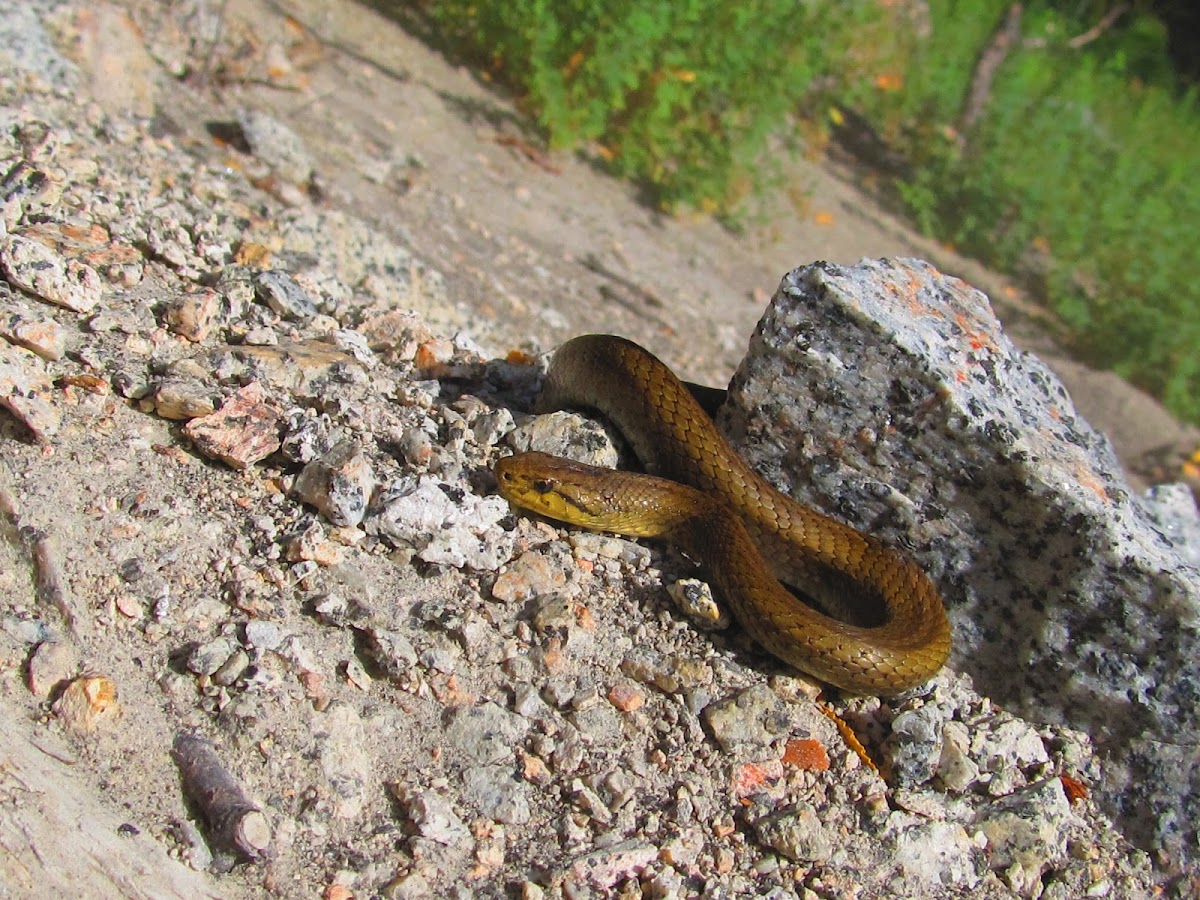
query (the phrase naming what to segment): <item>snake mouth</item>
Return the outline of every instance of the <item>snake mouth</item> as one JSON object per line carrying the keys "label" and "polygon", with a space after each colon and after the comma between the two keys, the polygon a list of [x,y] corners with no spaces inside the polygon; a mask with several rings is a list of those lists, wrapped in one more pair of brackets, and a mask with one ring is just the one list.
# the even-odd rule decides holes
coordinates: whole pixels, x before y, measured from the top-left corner
{"label": "snake mouth", "polygon": [[497,462],[495,469],[499,493],[512,504],[553,519],[592,528],[592,520],[602,519],[605,514],[604,503],[606,499],[587,487],[588,478],[593,480],[610,470],[596,469],[587,465],[537,452],[527,452],[504,458]]}

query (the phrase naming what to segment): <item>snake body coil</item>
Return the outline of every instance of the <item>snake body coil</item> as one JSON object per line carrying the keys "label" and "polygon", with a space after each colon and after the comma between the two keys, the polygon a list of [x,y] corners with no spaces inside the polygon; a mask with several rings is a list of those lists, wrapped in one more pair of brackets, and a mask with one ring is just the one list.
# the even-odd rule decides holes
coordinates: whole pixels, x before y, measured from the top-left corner
{"label": "snake body coil", "polygon": [[[608,335],[583,335],[557,349],[542,389],[541,409],[588,408],[600,412],[623,433],[646,469],[659,477],[596,468],[539,453],[525,453],[500,460],[495,467],[501,494],[514,504],[580,526],[672,541],[696,558],[743,628],[759,643],[782,660],[830,684],[858,693],[892,694],[924,682],[942,667],[950,651],[950,629],[939,593],[924,573],[905,555],[782,494],[751,469],[727,443],[684,384],[659,360],[633,342]],[[840,614],[866,616],[871,624],[851,624],[821,613],[782,587],[779,578]]]}

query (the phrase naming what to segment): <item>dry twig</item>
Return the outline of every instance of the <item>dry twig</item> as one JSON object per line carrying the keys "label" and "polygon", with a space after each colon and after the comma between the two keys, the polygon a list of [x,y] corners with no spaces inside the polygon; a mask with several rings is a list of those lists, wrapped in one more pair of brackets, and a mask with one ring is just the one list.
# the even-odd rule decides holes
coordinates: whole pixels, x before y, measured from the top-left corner
{"label": "dry twig", "polygon": [[235,850],[248,858],[256,859],[266,854],[273,836],[266,818],[258,807],[248,799],[238,783],[223,765],[209,741],[194,735],[182,733],[175,738],[172,755],[180,772],[185,792],[199,807],[209,825],[211,838],[216,846]]}

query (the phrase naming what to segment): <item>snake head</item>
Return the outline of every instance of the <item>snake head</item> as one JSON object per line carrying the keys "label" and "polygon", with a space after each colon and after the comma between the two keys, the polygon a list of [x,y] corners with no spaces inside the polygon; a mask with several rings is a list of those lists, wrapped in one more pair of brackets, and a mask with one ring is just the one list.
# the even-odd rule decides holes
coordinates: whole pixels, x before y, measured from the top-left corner
{"label": "snake head", "polygon": [[631,536],[662,537],[673,521],[666,511],[671,508],[657,492],[668,491],[672,494],[691,489],[646,475],[597,467],[540,452],[527,452],[500,459],[494,468],[500,495],[514,505],[558,521],[597,530],[613,531]]}
{"label": "snake head", "polygon": [[494,467],[499,493],[512,504],[541,515],[574,524],[595,527],[592,522],[595,516],[603,516],[603,506],[591,485],[595,483],[596,475],[605,471],[570,460],[539,452],[527,452],[500,459]]}

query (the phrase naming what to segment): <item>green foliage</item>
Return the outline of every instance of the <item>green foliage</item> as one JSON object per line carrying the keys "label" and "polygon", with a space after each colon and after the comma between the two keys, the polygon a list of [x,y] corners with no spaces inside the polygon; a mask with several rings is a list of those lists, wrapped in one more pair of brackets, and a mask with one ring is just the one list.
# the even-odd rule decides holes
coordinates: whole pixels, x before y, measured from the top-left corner
{"label": "green foliage", "polygon": [[1032,283],[1063,322],[1068,340],[1094,362],[1115,368],[1162,398],[1178,414],[1200,422],[1200,287],[1192,276],[1194,235],[1200,222],[1200,180],[1194,173],[1200,127],[1196,94],[1181,94],[1172,83],[1162,25],[1147,16],[1108,30],[1082,48],[1069,43],[1095,21],[1072,21],[1050,0],[1027,2],[1019,40],[996,72],[980,118],[960,134],[977,62],[1011,5],[1009,0],[928,0],[928,7],[863,0],[557,0],[514,0],[505,4],[434,0],[433,14],[451,42],[476,54],[487,73],[515,87],[554,147],[588,146],[617,172],[640,182],[662,208],[690,206],[727,216],[770,175],[768,141],[792,141],[796,114],[806,113],[822,124],[834,102],[860,113],[910,162],[912,175],[896,186],[915,221],[930,234]]}
{"label": "green foliage", "polygon": [[746,193],[762,184],[760,167],[767,141],[810,92],[814,79],[828,75],[838,66],[855,26],[872,7],[866,1],[799,4],[777,0],[735,3],[724,0],[560,0],[523,0],[495,5],[448,0],[435,4],[434,15],[451,36],[487,53],[489,67],[526,93],[526,102],[555,147],[572,147],[594,141],[615,172],[641,181],[664,209],[687,203],[706,211],[729,212]]}

